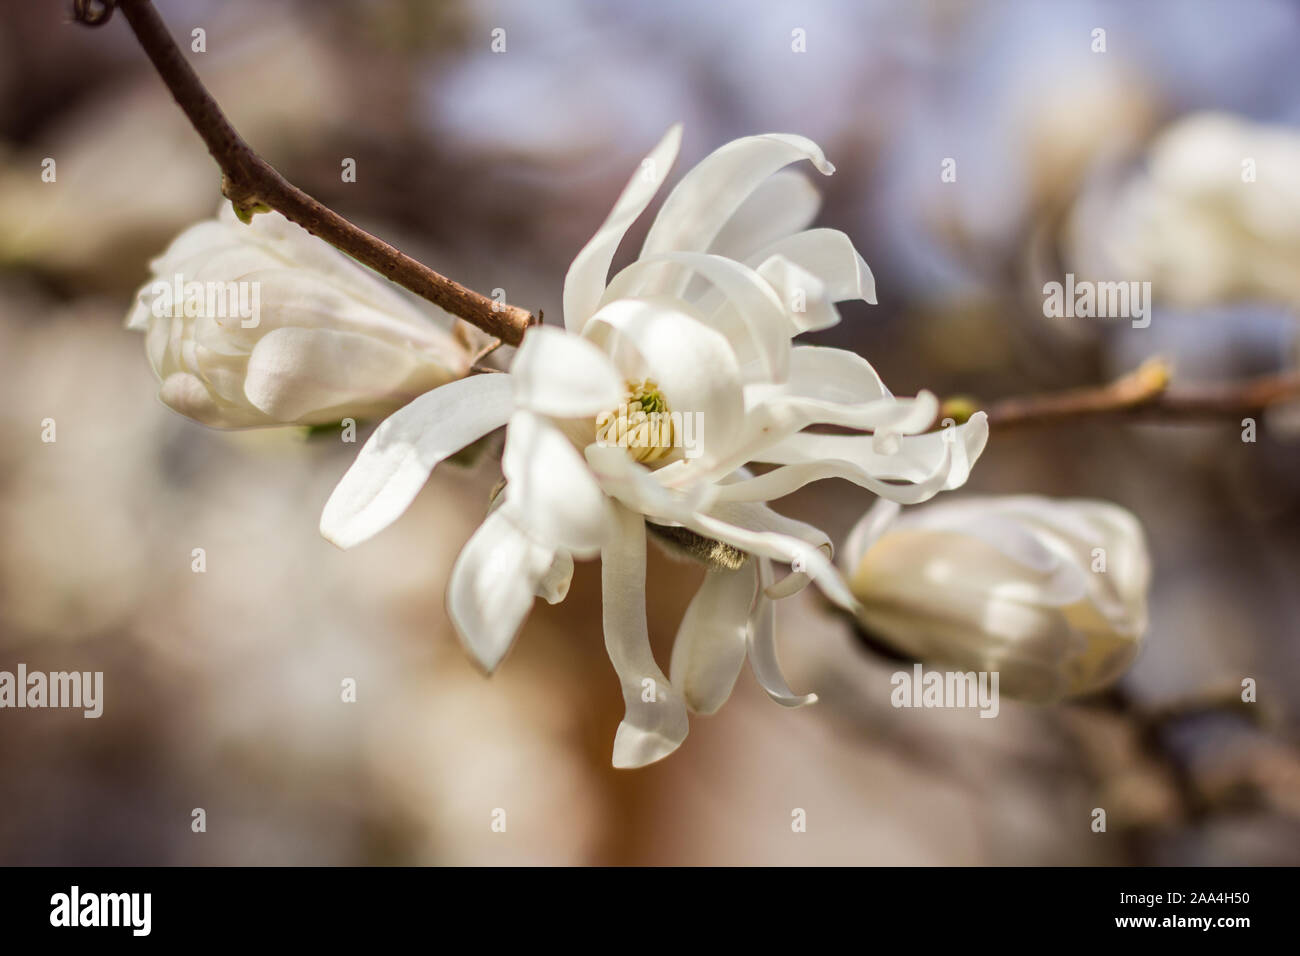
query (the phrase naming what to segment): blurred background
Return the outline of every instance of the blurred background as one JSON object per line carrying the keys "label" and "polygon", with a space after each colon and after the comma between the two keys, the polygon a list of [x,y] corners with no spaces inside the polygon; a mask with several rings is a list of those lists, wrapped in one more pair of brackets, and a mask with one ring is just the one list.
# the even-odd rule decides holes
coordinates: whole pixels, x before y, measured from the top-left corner
{"label": "blurred background", "polygon": [[[119,18],[97,31],[71,24],[69,2],[0,1],[0,669],[104,671],[105,714],[96,721],[70,710],[0,711],[0,864],[1300,864],[1300,433],[1284,409],[1248,444],[1238,422],[1173,425],[1095,423],[994,433],[969,490],[1108,498],[1145,522],[1155,566],[1149,635],[1138,661],[1114,691],[1050,709],[1003,701],[1001,715],[891,709],[889,675],[899,668],[806,591],[779,608],[782,659],[793,687],[822,699],[793,713],[769,702],[746,670],[720,714],[697,719],[678,753],[644,771],[613,771],[608,761],[623,702],[600,635],[599,563],[581,564],[563,605],[537,605],[510,657],[491,680],[480,676],[459,647],[441,603],[452,560],[481,518],[498,467],[490,454],[470,468],[440,468],[409,514],[373,542],[345,555],[317,536],[319,509],[358,447],[291,428],[227,434],[197,426],[161,406],[140,337],[120,325],[149,262],[180,229],[218,209],[218,172]],[[183,48],[195,27],[206,30],[206,50],[189,58],[244,136],[295,183],[441,272],[559,320],[562,275],[645,153],[675,120],[687,129],[677,174],[732,137],[779,130],[813,137],[835,164],[818,223],[848,230],[876,274],[880,305],[846,304],[842,325],[813,338],[865,354],[897,393],[971,394],[985,400],[1105,381],[1160,353],[1184,381],[1217,381],[1291,366],[1300,298],[1246,284],[1178,303],[1157,286],[1152,326],[1043,318],[1041,284],[1127,236],[1113,205],[1146,175],[1152,145],[1183,116],[1217,110],[1300,137],[1300,8],[1290,2],[721,2],[157,0]],[[702,572],[652,553],[650,625],[661,663]],[[871,499],[858,488],[823,484],[780,505],[842,540]],[[1300,219],[1269,247],[1299,277]],[[1259,704],[1234,707],[1243,676],[1258,680]],[[638,223],[615,265],[630,261],[649,222]],[[1096,806],[1108,808],[1108,832],[1090,832]],[[340,182],[342,158],[356,158],[357,182]],[[957,159],[957,182],[940,182],[943,159]],[[792,809],[807,811],[807,833],[791,832]],[[57,421],[57,443],[40,441],[44,418]],[[195,547],[206,549],[207,573],[190,571]],[[57,182],[41,181],[43,158],[57,160]],[[357,702],[340,702],[345,678],[357,681]],[[191,832],[191,810],[202,807],[208,831]],[[490,829],[495,809],[507,810],[507,832]]]}

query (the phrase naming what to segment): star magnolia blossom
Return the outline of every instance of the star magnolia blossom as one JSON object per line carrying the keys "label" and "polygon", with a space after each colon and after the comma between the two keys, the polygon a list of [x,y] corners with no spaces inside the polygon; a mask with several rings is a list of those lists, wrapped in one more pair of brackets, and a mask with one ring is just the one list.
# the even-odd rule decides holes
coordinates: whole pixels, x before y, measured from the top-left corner
{"label": "star magnolia blossom", "polygon": [[[471,654],[490,672],[502,660],[537,594],[554,604],[566,595],[575,558],[602,557],[604,640],[622,686],[627,711],[614,740],[615,766],[644,766],[672,752],[687,734],[687,710],[712,713],[727,699],[746,655],[761,685],[780,703],[794,707],[815,699],[790,690],[776,663],[773,601],[815,580],[831,599],[849,609],[856,602],[830,563],[831,541],[815,527],[781,516],[765,504],[817,479],[841,477],[893,500],[914,503],[963,484],[988,435],[983,415],[941,433],[924,434],[938,413],[934,395],[894,399],[865,359],[843,350],[791,345],[793,336],[838,322],[834,301],[875,299],[871,273],[843,232],[804,228],[817,211],[817,196],[803,178],[782,168],[805,159],[826,175],[833,171],[816,144],[796,135],[764,135],[737,140],[719,149],[688,173],[665,200],[637,261],[606,282],[615,248],[660,187],[678,151],[681,128],[674,128],[640,166],[602,226],[573,262],[564,285],[564,329],[530,329],[507,374],[487,374],[458,381],[422,396],[380,425],[323,509],[321,532],[340,547],[352,547],[387,526],[411,503],[436,463],[504,423],[504,490],[455,563],[447,594],[447,609]],[[705,557],[712,566],[677,632],[668,678],[651,655],[645,608],[646,532]],[[645,438],[647,412],[670,417],[652,454],[629,438]],[[831,424],[872,434],[829,435],[804,432],[813,424]],[[796,571],[775,582],[771,562],[789,563]],[[755,478],[744,467],[753,461],[779,466]],[[693,422],[694,448],[684,447]]]}
{"label": "star magnolia blossom", "polygon": [[898,507],[880,501],[850,535],[842,556],[855,595],[862,601],[857,616],[871,633],[920,660],[970,670],[999,672],[1001,690],[1011,696],[1046,702],[1097,690],[1116,680],[1136,657],[1146,626],[1150,562],[1141,525],[1129,511],[1107,502],[1023,496],[988,496],[947,500],[895,517]]}
{"label": "star magnolia blossom", "polygon": [[217,219],[199,223],[182,232],[151,266],[153,278],[140,289],[126,326],[145,332],[148,358],[161,383],[160,398],[167,406],[201,423],[221,428],[338,422],[344,417],[382,417],[432,388],[469,373],[471,350],[452,333],[452,318],[428,305],[427,312],[373,273],[277,213],[258,214],[245,226],[225,203]]}

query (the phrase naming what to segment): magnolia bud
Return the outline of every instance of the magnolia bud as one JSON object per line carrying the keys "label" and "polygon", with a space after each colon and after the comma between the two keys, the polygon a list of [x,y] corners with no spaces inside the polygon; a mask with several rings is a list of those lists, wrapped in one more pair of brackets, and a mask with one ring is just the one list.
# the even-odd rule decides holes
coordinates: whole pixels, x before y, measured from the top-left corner
{"label": "magnolia bud", "polygon": [[153,278],[141,288],[126,326],[145,332],[148,357],[161,382],[160,399],[171,408],[203,424],[221,428],[336,422],[345,417],[366,418],[385,415],[430,389],[468,374],[471,348],[453,334],[453,318],[431,306],[421,307],[377,276],[277,213],[260,214],[245,226],[226,205],[217,219],[201,222],[184,231],[151,266]]}
{"label": "magnolia bud", "polygon": [[1129,511],[1105,502],[1024,496],[991,496],[950,500],[909,511],[882,529],[881,512],[869,513],[845,547],[853,593],[861,601],[860,622],[875,636],[918,659],[966,670],[998,672],[1003,693],[1042,702],[1094,691],[1114,681],[1133,661],[1146,627],[1150,563],[1141,526]]}

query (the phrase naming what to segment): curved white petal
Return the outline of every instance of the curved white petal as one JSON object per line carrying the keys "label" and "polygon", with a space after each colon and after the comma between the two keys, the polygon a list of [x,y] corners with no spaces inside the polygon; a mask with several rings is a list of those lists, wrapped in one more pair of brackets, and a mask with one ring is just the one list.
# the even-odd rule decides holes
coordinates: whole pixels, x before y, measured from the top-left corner
{"label": "curved white petal", "polygon": [[791,353],[790,372],[787,389],[791,394],[838,403],[864,403],[893,396],[873,367],[865,358],[856,353],[843,349],[804,345],[794,347]]}
{"label": "curved white petal", "polygon": [[[784,381],[788,375],[789,359],[789,322],[782,302],[767,281],[746,266],[721,256],[691,252],[670,252],[651,257],[644,257],[618,273],[611,282],[602,300],[603,308],[628,298],[655,299],[651,288],[656,270],[666,263],[677,263],[696,273],[716,287],[733,310],[716,312],[706,320],[732,342],[733,349],[742,361],[750,357],[760,365],[763,381]],[[729,316],[739,318],[739,324],[724,324]]]}
{"label": "curved white petal", "polygon": [[600,549],[610,530],[612,518],[611,505],[585,461],[562,431],[541,416],[526,410],[517,410],[510,417],[501,468],[508,484],[509,494],[516,522],[536,540],[566,550],[579,557],[593,557]]}
{"label": "curved white petal", "polygon": [[159,391],[159,399],[171,409],[202,424],[220,428],[252,427],[263,423],[263,415],[250,407],[245,410],[218,404],[202,380],[193,374],[179,371],[168,375],[162,380]]}
{"label": "curved white petal", "polygon": [[437,366],[422,361],[418,352],[409,348],[401,348],[375,338],[353,332],[289,327],[272,330],[259,341],[248,357],[243,392],[251,404],[277,421],[313,424],[336,420],[332,410],[342,407],[362,415],[361,409],[403,397],[407,401],[445,382],[448,376]]}
{"label": "curved white petal", "polygon": [[[817,145],[804,137],[785,134],[768,134],[734,140],[718,149],[690,170],[670,193],[647,235],[640,258],[674,252],[701,252],[707,249],[723,227],[761,183],[786,165],[805,159],[813,162],[820,172],[829,175],[834,169]],[[645,294],[664,293],[680,296],[689,280],[689,273],[678,265],[668,263],[659,267],[658,273],[644,289]]]}
{"label": "curved white petal", "polygon": [[[731,503],[716,505],[713,514],[697,514],[680,523],[703,535],[729,544],[749,554],[791,564],[795,571],[807,574],[833,603],[847,610],[855,611],[859,604],[829,559],[829,540],[817,532],[826,545],[816,544],[792,534],[789,526],[773,531],[772,516],[782,517],[760,505]],[[803,528],[811,527],[797,522],[791,522]]]}
{"label": "curved white petal", "polygon": [[626,711],[615,737],[613,763],[616,768],[634,768],[648,765],[670,754],[683,742],[689,729],[685,702],[654,660],[648,636],[645,603],[646,545],[644,519],[624,508],[616,507],[616,532],[602,551],[602,600],[604,635],[607,651],[620,680]]}
{"label": "curved white petal", "polygon": [[890,434],[920,431],[932,423],[938,410],[938,400],[928,391],[909,399],[884,398],[862,404],[835,403],[791,394],[779,388],[764,389],[764,394],[755,396],[746,388],[747,415],[740,430],[735,431],[730,442],[717,442],[696,462],[673,462],[662,469],[658,477],[668,487],[678,487],[703,480],[715,480],[748,462],[771,460],[769,449],[809,425],[828,424]]}
{"label": "curved white petal", "polygon": [[[829,560],[834,554],[832,544],[825,532],[814,526],[781,514],[763,504],[747,502],[725,501],[718,499],[708,510],[709,516],[756,531],[773,532],[790,537],[811,545],[821,551]],[[766,586],[763,593],[769,598],[780,599],[796,594],[813,581],[808,571],[796,569],[780,580]],[[744,474],[741,479],[747,479],[750,475]]]}
{"label": "curved white petal", "polygon": [[[756,478],[742,488],[731,485],[721,491],[721,497],[737,500],[773,500],[809,482],[831,477],[845,478],[901,504],[917,504],[944,490],[952,490],[964,484],[988,441],[987,415],[979,411],[965,424],[925,434],[895,437],[890,454],[879,453],[871,436],[833,435],[802,433],[788,436],[755,456],[757,460],[786,465]],[[888,481],[907,481],[910,485],[884,484]]]}
{"label": "curved white petal", "polygon": [[632,460],[623,449],[610,445],[592,443],[584,449],[586,459],[599,484],[606,494],[621,501],[634,511],[661,522],[678,523],[711,504],[715,496],[714,486],[704,482],[686,492],[665,488],[648,468]]}
{"label": "curved white petal", "polygon": [[551,571],[555,556],[553,551],[533,541],[513,524],[506,507],[490,512],[462,550],[452,569],[446,596],[447,611],[465,647],[489,674],[496,668],[512,644],[533,603],[535,595]]}
{"label": "curved white petal", "polygon": [[605,288],[609,268],[615,253],[628,228],[645,209],[666,177],[677,155],[680,146],[682,127],[678,124],[672,127],[631,178],[606,220],[575,258],[565,277],[563,299],[565,326],[571,333],[580,333],[588,318],[595,312]]}
{"label": "curved white petal", "polygon": [[741,428],[723,433],[729,440],[714,440],[690,473],[677,462],[666,467],[660,477],[668,486],[687,481],[716,480],[751,460],[769,460],[761,451],[810,425],[820,423],[911,434],[925,429],[933,422],[939,407],[934,396],[924,392],[913,399],[894,399],[873,368],[864,358],[846,350],[801,345],[790,350],[790,377],[784,385],[749,385],[744,389],[747,414]]}
{"label": "curved white petal", "polygon": [[821,194],[803,172],[795,169],[784,169],[765,179],[743,203],[719,231],[707,251],[739,261],[746,261],[757,252],[774,242],[803,230],[814,220],[821,206]]}
{"label": "curved white petal", "polygon": [[749,616],[758,584],[756,562],[751,560],[736,571],[709,571],[685,613],[674,642],[670,667],[672,684],[681,690],[688,707],[697,714],[715,713],[729,697],[745,658]]}
{"label": "curved white petal", "polygon": [[506,422],[512,409],[511,386],[507,374],[485,374],[451,382],[422,396],[392,414],[376,429],[327,501],[320,522],[321,535],[344,550],[363,542],[389,525],[411,504],[433,469],[442,460]]}
{"label": "curved white petal", "polygon": [[609,359],[595,346],[581,337],[548,327],[536,327],[528,331],[510,369],[517,407],[554,417],[572,417],[593,416],[616,406],[624,397],[625,385]]}
{"label": "curved white petal", "polygon": [[737,501],[768,501],[781,498],[812,482],[833,478],[845,479],[880,496],[904,504],[916,504],[929,500],[945,488],[951,469],[951,445],[944,445],[944,454],[932,473],[910,484],[896,484],[880,480],[852,462],[830,460],[783,466],[751,479],[721,489],[718,500]]}
{"label": "curved white petal", "polygon": [[571,554],[562,550],[556,552],[546,573],[538,583],[535,594],[553,605],[562,602],[567,595],[574,571],[574,562]]}
{"label": "curved white petal", "polygon": [[[798,707],[813,703],[818,699],[815,694],[797,694],[790,689],[782,674],[777,655],[775,631],[775,603],[760,594],[756,603],[748,634],[748,655],[753,673],[760,684],[774,701],[788,707]],[[760,559],[759,564],[760,585],[765,589],[772,584],[772,574],[770,563],[765,559]]]}
{"label": "curved white petal", "polygon": [[782,302],[788,321],[788,334],[792,337],[803,333],[832,327],[839,323],[840,317],[825,283],[821,278],[784,256],[776,255],[767,258],[754,269],[769,284]]}
{"label": "curved white petal", "polygon": [[860,300],[876,305],[875,281],[870,269],[847,235],[841,231],[827,228],[818,228],[787,235],[764,247],[745,260],[762,272],[762,264],[774,257],[781,257],[794,263],[821,279],[826,286],[827,295],[833,302]]}

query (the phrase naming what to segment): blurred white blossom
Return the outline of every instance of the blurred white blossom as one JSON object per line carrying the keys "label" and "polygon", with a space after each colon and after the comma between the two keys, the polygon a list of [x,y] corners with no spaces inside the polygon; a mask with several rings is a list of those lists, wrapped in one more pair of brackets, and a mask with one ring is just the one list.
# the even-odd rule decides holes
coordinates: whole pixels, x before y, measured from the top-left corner
{"label": "blurred white blossom", "polygon": [[1075,260],[1088,271],[1111,278],[1138,278],[1152,281],[1156,296],[1172,305],[1199,307],[1251,299],[1300,306],[1300,130],[1286,126],[1261,124],[1228,114],[1198,112],[1171,124],[1151,145],[1145,169],[1114,190],[1096,189],[1082,200],[1072,216],[1067,240]]}
{"label": "blurred white blossom", "polygon": [[[576,558],[602,557],[605,644],[621,681],[627,712],[614,741],[615,766],[640,767],[673,752],[687,734],[687,709],[709,714],[727,700],[746,655],[767,693],[791,707],[814,699],[789,690],[776,661],[773,601],[815,581],[834,602],[851,609],[855,601],[829,561],[831,545],[823,531],[772,511],[765,503],[822,478],[843,478],[893,500],[915,503],[962,484],[988,437],[984,415],[947,432],[926,434],[939,409],[932,393],[896,400],[864,358],[839,349],[792,345],[794,336],[838,323],[837,300],[874,300],[873,276],[845,233],[806,227],[818,210],[818,195],[804,178],[783,168],[805,159],[825,175],[834,171],[816,144],[800,136],[774,134],[744,138],[725,145],[688,172],[664,202],[636,261],[609,280],[610,263],[629,226],[642,214],[666,178],[681,141],[675,126],[636,171],[605,222],[573,261],[564,285],[565,329],[530,329],[508,373],[471,377],[424,395],[383,422],[324,507],[321,532],[340,547],[358,545],[403,513],[439,461],[502,424],[508,426],[502,465],[507,484],[452,570],[447,609],[472,654],[490,672],[508,651],[537,594],[555,604],[566,595]],[[647,533],[711,566],[678,631],[669,678],[654,661],[647,632],[645,576]],[[655,443],[637,444],[647,433],[646,419],[610,417],[628,410],[669,416]],[[819,423],[859,434],[814,434],[803,430]],[[773,561],[792,564],[793,574],[774,584]],[[751,461],[777,465],[756,478],[744,468]]]}
{"label": "blurred white blossom", "polygon": [[1078,499],[1058,500],[1035,496],[987,496],[944,501],[897,516],[897,506],[881,501],[854,529],[841,556],[860,606],[857,617],[873,636],[922,661],[1000,673],[1001,689],[1009,695],[1043,702],[1094,691],[1114,681],[1134,660],[1146,628],[1150,562],[1141,525],[1129,511],[1110,503]]}
{"label": "blurred white blossom", "polygon": [[139,290],[127,327],[145,332],[148,358],[161,383],[160,398],[167,406],[203,424],[224,428],[270,425],[338,423],[342,417],[381,417],[428,390],[468,373],[471,357],[468,345],[453,332],[453,319],[430,304],[422,309],[376,275],[277,213],[259,214],[245,226],[224,203],[218,218],[193,225],[174,240],[164,254],[151,263],[153,278]]}

